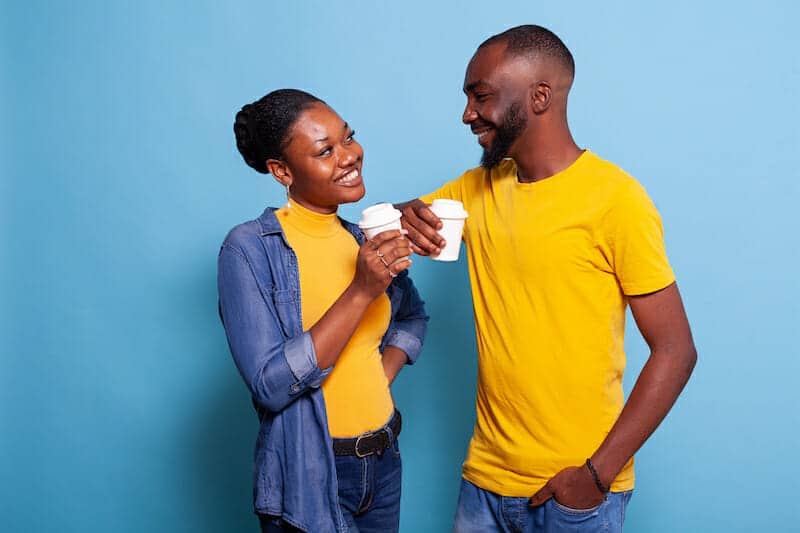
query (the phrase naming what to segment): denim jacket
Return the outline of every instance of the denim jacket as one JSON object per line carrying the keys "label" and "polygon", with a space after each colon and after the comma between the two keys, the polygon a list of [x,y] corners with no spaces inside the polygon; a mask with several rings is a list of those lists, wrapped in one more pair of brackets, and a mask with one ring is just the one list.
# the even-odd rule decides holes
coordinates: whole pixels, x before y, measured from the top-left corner
{"label": "denim jacket", "polygon": [[[282,517],[288,523],[305,531],[322,532],[341,532],[347,530],[338,503],[338,490],[334,458],[321,384],[332,369],[320,370],[309,331],[303,331],[298,266],[296,255],[289,245],[272,208],[268,208],[259,218],[242,224],[231,230],[221,247],[218,260],[219,307],[230,349],[238,369],[249,389],[260,421],[260,428],[255,447],[254,502],[256,512]],[[380,347],[381,353],[386,345],[396,346],[408,354],[408,363],[413,364],[420,353],[428,319],[423,304],[407,272],[403,270],[386,290],[391,303],[391,321]],[[342,224],[361,245],[364,238],[360,228],[341,219]]]}

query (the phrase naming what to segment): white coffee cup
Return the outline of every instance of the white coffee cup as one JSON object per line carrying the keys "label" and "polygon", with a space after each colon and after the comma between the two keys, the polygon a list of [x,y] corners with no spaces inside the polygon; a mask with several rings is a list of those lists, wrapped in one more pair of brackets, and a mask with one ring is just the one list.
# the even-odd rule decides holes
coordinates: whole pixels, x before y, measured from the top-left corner
{"label": "white coffee cup", "polygon": [[379,203],[365,209],[362,213],[361,218],[358,224],[364,233],[367,239],[371,239],[375,236],[384,231],[391,230],[401,230],[401,212],[393,207],[391,203]]}
{"label": "white coffee cup", "polygon": [[446,241],[446,245],[439,255],[431,258],[438,261],[457,261],[461,245],[461,240],[464,224],[468,214],[464,209],[462,203],[456,200],[446,199],[435,199],[430,207],[434,214],[441,219],[443,226],[439,233]]}

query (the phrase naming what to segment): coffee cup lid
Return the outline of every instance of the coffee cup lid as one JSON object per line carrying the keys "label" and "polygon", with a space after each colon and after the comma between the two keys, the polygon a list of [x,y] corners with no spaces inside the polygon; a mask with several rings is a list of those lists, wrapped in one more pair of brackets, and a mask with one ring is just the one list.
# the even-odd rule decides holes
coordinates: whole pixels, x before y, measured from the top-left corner
{"label": "coffee cup lid", "polygon": [[369,207],[364,210],[358,224],[362,228],[370,228],[380,226],[395,221],[401,217],[401,212],[395,208],[391,203],[380,203]]}
{"label": "coffee cup lid", "polygon": [[468,217],[468,213],[464,210],[463,205],[460,201],[449,199],[434,199],[431,205],[431,208],[436,215],[440,218],[454,218],[459,219]]}

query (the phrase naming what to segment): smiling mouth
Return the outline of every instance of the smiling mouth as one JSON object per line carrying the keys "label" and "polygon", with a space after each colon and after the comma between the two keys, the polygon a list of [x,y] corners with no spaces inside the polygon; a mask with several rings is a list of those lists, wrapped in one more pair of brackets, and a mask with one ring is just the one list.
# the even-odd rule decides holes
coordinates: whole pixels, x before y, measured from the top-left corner
{"label": "smiling mouth", "polygon": [[361,176],[358,167],[349,172],[343,176],[334,180],[334,183],[345,186],[357,184],[360,180]]}
{"label": "smiling mouth", "polygon": [[477,136],[478,143],[483,143],[487,139],[489,134],[494,128],[488,127],[481,127],[479,128],[472,129],[472,133]]}

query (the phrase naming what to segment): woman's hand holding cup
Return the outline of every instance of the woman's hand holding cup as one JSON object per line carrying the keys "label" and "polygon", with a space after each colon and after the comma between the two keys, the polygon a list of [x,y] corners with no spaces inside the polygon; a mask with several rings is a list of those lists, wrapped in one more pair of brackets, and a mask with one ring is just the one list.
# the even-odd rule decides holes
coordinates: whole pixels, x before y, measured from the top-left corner
{"label": "woman's hand holding cup", "polygon": [[393,278],[412,264],[410,258],[411,252],[410,242],[400,230],[388,230],[380,233],[364,241],[359,250],[355,274],[352,285],[372,300],[386,290]]}

